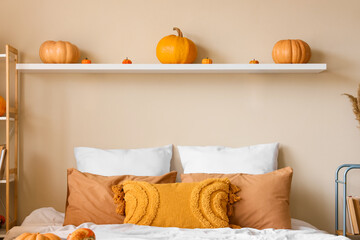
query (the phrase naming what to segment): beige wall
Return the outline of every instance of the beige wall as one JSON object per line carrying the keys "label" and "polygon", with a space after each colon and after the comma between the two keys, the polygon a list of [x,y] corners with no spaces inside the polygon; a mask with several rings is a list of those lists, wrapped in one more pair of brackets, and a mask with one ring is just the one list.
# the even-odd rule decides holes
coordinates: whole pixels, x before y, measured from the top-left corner
{"label": "beige wall", "polygon": [[[236,147],[277,141],[281,143],[280,166],[293,166],[294,172],[291,206],[292,216],[309,222],[322,229],[333,231],[334,211],[334,170],[340,164],[346,162],[360,163],[360,132],[348,101],[341,93],[355,93],[360,77],[359,41],[360,2],[356,0],[341,1],[335,0],[305,0],[301,1],[277,0],[268,1],[252,0],[227,0],[223,1],[207,0],[135,0],[131,1],[115,0],[100,1],[94,0],[60,1],[38,0],[1,0],[0,5],[0,46],[10,43],[21,51],[21,62],[40,62],[37,49],[44,40],[69,40],[81,49],[82,57],[88,57],[97,63],[119,63],[127,56],[135,63],[158,63],[155,54],[156,43],[165,35],[172,34],[172,27],[177,26],[199,46],[198,62],[209,55],[217,63],[246,63],[254,57],[265,63],[271,63],[271,49],[277,40],[289,38],[300,38],[309,43],[313,51],[312,63],[328,63],[328,70],[320,74],[201,74],[197,75],[153,74],[121,74],[115,75],[93,74],[22,74],[21,79],[21,105],[20,219],[37,207],[52,206],[63,212],[66,198],[66,169],[75,166],[73,146],[88,146],[106,148],[128,148],[157,146],[172,143],[176,145],[223,145]],[[5,93],[1,86],[0,95]]]}

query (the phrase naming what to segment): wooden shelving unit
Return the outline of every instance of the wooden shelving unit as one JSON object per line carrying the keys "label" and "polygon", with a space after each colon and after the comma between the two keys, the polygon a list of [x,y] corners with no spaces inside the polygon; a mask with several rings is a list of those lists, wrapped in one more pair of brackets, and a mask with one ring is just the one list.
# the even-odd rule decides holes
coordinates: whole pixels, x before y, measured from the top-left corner
{"label": "wooden shelving unit", "polygon": [[327,69],[327,64],[55,64],[23,63],[21,64],[17,64],[17,70],[24,73],[147,73],[145,74],[154,73],[158,74],[162,73],[193,74],[197,73],[201,74],[220,74],[231,73],[235,74],[244,73],[257,73],[261,74],[278,73],[319,73]]}
{"label": "wooden shelving unit", "polygon": [[[5,236],[5,233],[17,223],[17,205],[18,199],[17,195],[18,189],[18,167],[19,133],[18,115],[19,109],[19,98],[18,94],[19,90],[18,72],[15,67],[18,62],[18,50],[10,45],[6,45],[6,54],[0,54],[1,63],[5,58],[6,66],[6,115],[1,117],[0,116],[0,121],[6,121],[6,127],[5,131],[6,139],[6,145],[7,151],[6,158],[5,179],[0,180],[1,185],[5,184],[5,216],[6,220],[5,225],[5,229],[0,229],[0,238]],[[13,187],[14,194],[12,199],[10,196],[10,188]],[[13,210],[13,215],[10,214],[10,206]],[[14,71],[12,73],[11,64],[13,64]],[[13,140],[13,144],[11,144],[11,140]],[[13,101],[12,105],[9,104]]]}

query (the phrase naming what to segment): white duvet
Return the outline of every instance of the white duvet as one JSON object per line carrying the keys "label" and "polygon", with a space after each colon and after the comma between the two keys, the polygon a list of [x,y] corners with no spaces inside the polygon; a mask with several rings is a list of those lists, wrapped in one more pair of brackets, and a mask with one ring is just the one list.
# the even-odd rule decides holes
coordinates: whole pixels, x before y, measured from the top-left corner
{"label": "white duvet", "polygon": [[84,227],[92,229],[95,233],[97,240],[115,240],[120,239],[124,240],[137,239],[152,239],[156,240],[175,239],[175,240],[182,239],[215,239],[264,240],[280,240],[284,239],[289,240],[333,240],[340,240],[349,239],[342,236],[336,236],[317,229],[311,225],[300,220],[292,219],[292,230],[277,229],[271,229],[257,230],[252,228],[232,229],[228,228],[212,229],[191,229],[167,228],[143,226],[128,224],[120,224],[98,225],[91,223],[85,223],[77,227],[70,225],[66,226],[62,226],[64,218],[64,214],[59,212],[52,208],[42,208],[34,211],[25,219],[21,226],[12,228],[7,234],[4,240],[10,240],[14,239],[23,232],[36,232],[45,233],[50,232],[55,234],[64,239],[77,228]]}

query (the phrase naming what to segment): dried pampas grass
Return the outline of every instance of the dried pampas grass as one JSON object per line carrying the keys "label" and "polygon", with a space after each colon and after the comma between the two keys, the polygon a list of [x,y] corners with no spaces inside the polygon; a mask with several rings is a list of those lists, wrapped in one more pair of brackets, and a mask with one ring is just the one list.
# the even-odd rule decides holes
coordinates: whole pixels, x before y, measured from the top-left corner
{"label": "dried pampas grass", "polygon": [[[348,96],[351,102],[353,107],[353,111],[356,117],[356,120],[359,121],[359,125],[360,123],[360,83],[359,85],[357,94],[357,98],[349,94],[344,93],[343,95],[344,95]],[[359,126],[360,128],[360,125]]]}

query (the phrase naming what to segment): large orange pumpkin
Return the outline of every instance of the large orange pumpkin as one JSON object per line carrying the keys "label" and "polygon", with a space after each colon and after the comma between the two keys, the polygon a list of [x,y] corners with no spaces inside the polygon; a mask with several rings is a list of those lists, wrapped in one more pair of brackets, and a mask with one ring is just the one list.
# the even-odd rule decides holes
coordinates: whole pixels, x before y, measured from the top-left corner
{"label": "large orange pumpkin", "polygon": [[6,112],[6,100],[2,97],[0,95],[0,116],[4,115]]}
{"label": "large orange pumpkin", "polygon": [[61,238],[54,234],[48,233],[44,234],[36,233],[24,233],[20,235],[14,240],[61,240]]}
{"label": "large orange pumpkin", "polygon": [[310,60],[311,54],[311,49],[309,45],[305,42],[301,40],[297,39],[289,39],[287,40],[281,40],[276,43],[273,48],[272,55],[272,57],[275,63],[306,63]]}
{"label": "large orange pumpkin", "polygon": [[190,63],[194,62],[197,56],[197,48],[195,44],[189,39],[184,37],[180,29],[175,27],[174,26],[173,30],[177,30],[178,36],[174,35],[170,35],[165,37],[160,40],[157,46],[156,51],[156,55],[160,62],[166,64]]}
{"label": "large orange pumpkin", "polygon": [[80,52],[76,45],[69,43],[71,42],[63,41],[46,41],[40,46],[39,55],[43,63],[77,63],[80,57]]}

